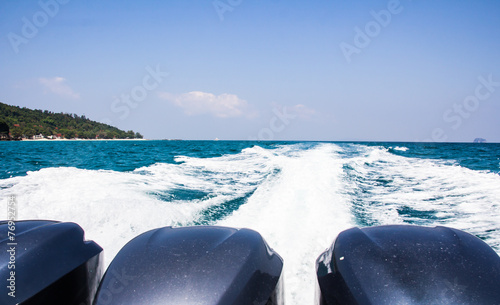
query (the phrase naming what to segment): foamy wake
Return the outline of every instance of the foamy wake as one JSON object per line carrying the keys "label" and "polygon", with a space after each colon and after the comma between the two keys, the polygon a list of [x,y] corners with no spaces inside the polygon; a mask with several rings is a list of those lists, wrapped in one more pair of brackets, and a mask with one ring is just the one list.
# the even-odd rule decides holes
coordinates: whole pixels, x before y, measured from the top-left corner
{"label": "foamy wake", "polygon": [[482,238],[500,254],[500,176],[494,173],[483,171],[475,171],[445,161],[402,157],[394,155],[381,148],[365,147],[364,156],[348,159],[348,164],[353,168],[356,178],[346,185],[346,189],[350,189],[353,195],[357,190],[364,189],[364,195],[357,194],[362,203],[356,208],[369,218],[373,224],[387,224],[408,223],[432,226],[439,225],[444,225],[460,229]]}
{"label": "foamy wake", "polygon": [[[284,258],[286,305],[312,304],[314,300],[315,272],[315,260],[332,242],[339,232],[360,223],[377,224],[410,223],[428,225],[446,225],[461,229],[481,237],[500,253],[500,175],[472,170],[440,161],[397,156],[382,148],[358,145],[316,144],[294,144],[267,150],[257,146],[245,149],[239,153],[215,158],[198,158],[179,156],[176,164],[159,163],[129,172],[118,172],[106,170],[86,170],[74,168],[46,168],[23,176],[0,180],[0,198],[5,208],[8,196],[12,194],[17,196],[19,219],[48,219],[76,222],[85,230],[87,238],[95,241],[105,249],[105,260],[107,265],[125,243],[147,230],[164,226],[182,226],[194,224],[203,217],[203,212],[212,207],[218,207],[232,200],[243,198],[243,205],[223,219],[213,219],[212,224],[255,229],[262,234],[270,246]],[[6,208],[0,210],[0,218],[6,218]]]}
{"label": "foamy wake", "polygon": [[[193,224],[200,216],[201,212],[208,208],[242,196],[253,191],[257,186],[272,170],[266,163],[271,153],[259,147],[247,149],[236,155],[228,155],[211,159],[202,159],[178,157],[179,164],[158,164],[138,169],[132,172],[119,172],[107,170],[88,170],[64,167],[43,169],[35,172],[30,172],[25,176],[0,180],[0,197],[5,207],[8,195],[16,195],[18,203],[18,219],[43,219],[76,222],[85,230],[87,238],[95,241],[105,249],[105,261],[107,265],[126,242],[140,234],[151,229],[166,226],[183,226]],[[200,193],[200,198],[179,198],[175,195],[183,191],[187,194]],[[5,219],[7,208],[0,210],[0,219]]]}
{"label": "foamy wake", "polygon": [[352,226],[353,222],[350,211],[349,200],[340,193],[342,186],[342,161],[337,157],[336,145],[324,144],[312,149],[297,152],[288,156],[276,156],[273,161],[280,170],[279,174],[271,177],[259,186],[256,192],[249,198],[247,203],[229,217],[219,222],[220,225],[251,228],[261,233],[271,246],[283,257],[285,264],[284,270],[285,280],[286,304],[313,304],[316,278],[315,273],[315,261],[319,254],[329,246],[339,232]]}

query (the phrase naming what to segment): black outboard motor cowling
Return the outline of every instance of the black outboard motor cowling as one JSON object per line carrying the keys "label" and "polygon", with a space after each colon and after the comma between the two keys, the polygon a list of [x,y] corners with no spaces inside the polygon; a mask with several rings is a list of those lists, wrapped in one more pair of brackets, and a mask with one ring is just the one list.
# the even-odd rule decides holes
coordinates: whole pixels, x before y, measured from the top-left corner
{"label": "black outboard motor cowling", "polygon": [[323,253],[317,260],[318,296],[317,304],[337,305],[350,304],[385,304],[500,304],[500,258],[495,251],[480,239],[462,231],[444,227],[431,228],[414,226],[393,225],[359,229],[353,228],[340,233],[330,249]]}
{"label": "black outboard motor cowling", "polygon": [[149,231],[135,238],[123,247],[113,260],[103,278],[94,305],[123,304],[145,305],[147,304],[162,305],[279,305],[283,304],[283,293],[281,277],[283,263],[281,257],[270,249],[259,233],[248,229],[238,229],[210,226],[197,226],[177,228],[166,227]]}
{"label": "black outboard motor cowling", "polygon": [[30,305],[91,305],[102,274],[102,247],[91,241],[84,241],[84,233],[81,227],[74,223],[69,223],[41,220],[31,220],[27,221],[16,221],[13,228],[7,221],[0,221],[0,278],[3,284],[0,289],[0,304],[5,305],[13,304]]}

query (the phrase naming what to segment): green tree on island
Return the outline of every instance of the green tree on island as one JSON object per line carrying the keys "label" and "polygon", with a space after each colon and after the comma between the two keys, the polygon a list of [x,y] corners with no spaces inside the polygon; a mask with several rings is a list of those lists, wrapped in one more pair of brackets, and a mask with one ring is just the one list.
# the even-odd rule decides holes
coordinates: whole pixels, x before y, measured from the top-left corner
{"label": "green tree on island", "polygon": [[2,121],[0,121],[0,139],[9,139],[10,137],[9,132],[10,134],[10,130],[8,124]]}

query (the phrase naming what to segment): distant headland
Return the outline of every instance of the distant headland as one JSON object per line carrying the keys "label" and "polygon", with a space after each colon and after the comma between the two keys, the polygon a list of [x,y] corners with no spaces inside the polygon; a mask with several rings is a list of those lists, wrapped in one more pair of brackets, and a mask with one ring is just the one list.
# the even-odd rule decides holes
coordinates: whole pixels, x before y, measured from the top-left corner
{"label": "distant headland", "polygon": [[124,131],[110,125],[90,120],[83,115],[64,113],[56,113],[46,110],[30,109],[25,107],[11,106],[0,102],[0,140],[47,140],[92,139],[141,139],[144,137],[138,132],[130,131]]}

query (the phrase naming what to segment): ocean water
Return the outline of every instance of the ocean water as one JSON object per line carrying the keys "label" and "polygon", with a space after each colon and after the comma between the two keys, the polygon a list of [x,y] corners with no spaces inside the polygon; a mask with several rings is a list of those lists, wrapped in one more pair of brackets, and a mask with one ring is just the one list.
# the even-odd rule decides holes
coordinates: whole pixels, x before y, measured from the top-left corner
{"label": "ocean water", "polygon": [[500,144],[342,143],[316,142],[176,141],[62,141],[58,142],[0,142],[0,220],[7,217],[7,197],[14,194],[18,200],[18,219],[48,219],[76,222],[84,228],[87,238],[95,241],[105,249],[105,260],[107,265],[123,245],[138,234],[162,226],[219,225],[250,228],[259,231],[267,241],[285,260],[286,304],[312,304],[314,299],[315,271],[314,263],[319,254],[329,246],[339,232],[354,226],[368,226],[390,224],[446,225],[466,231],[482,239],[500,253]]}

